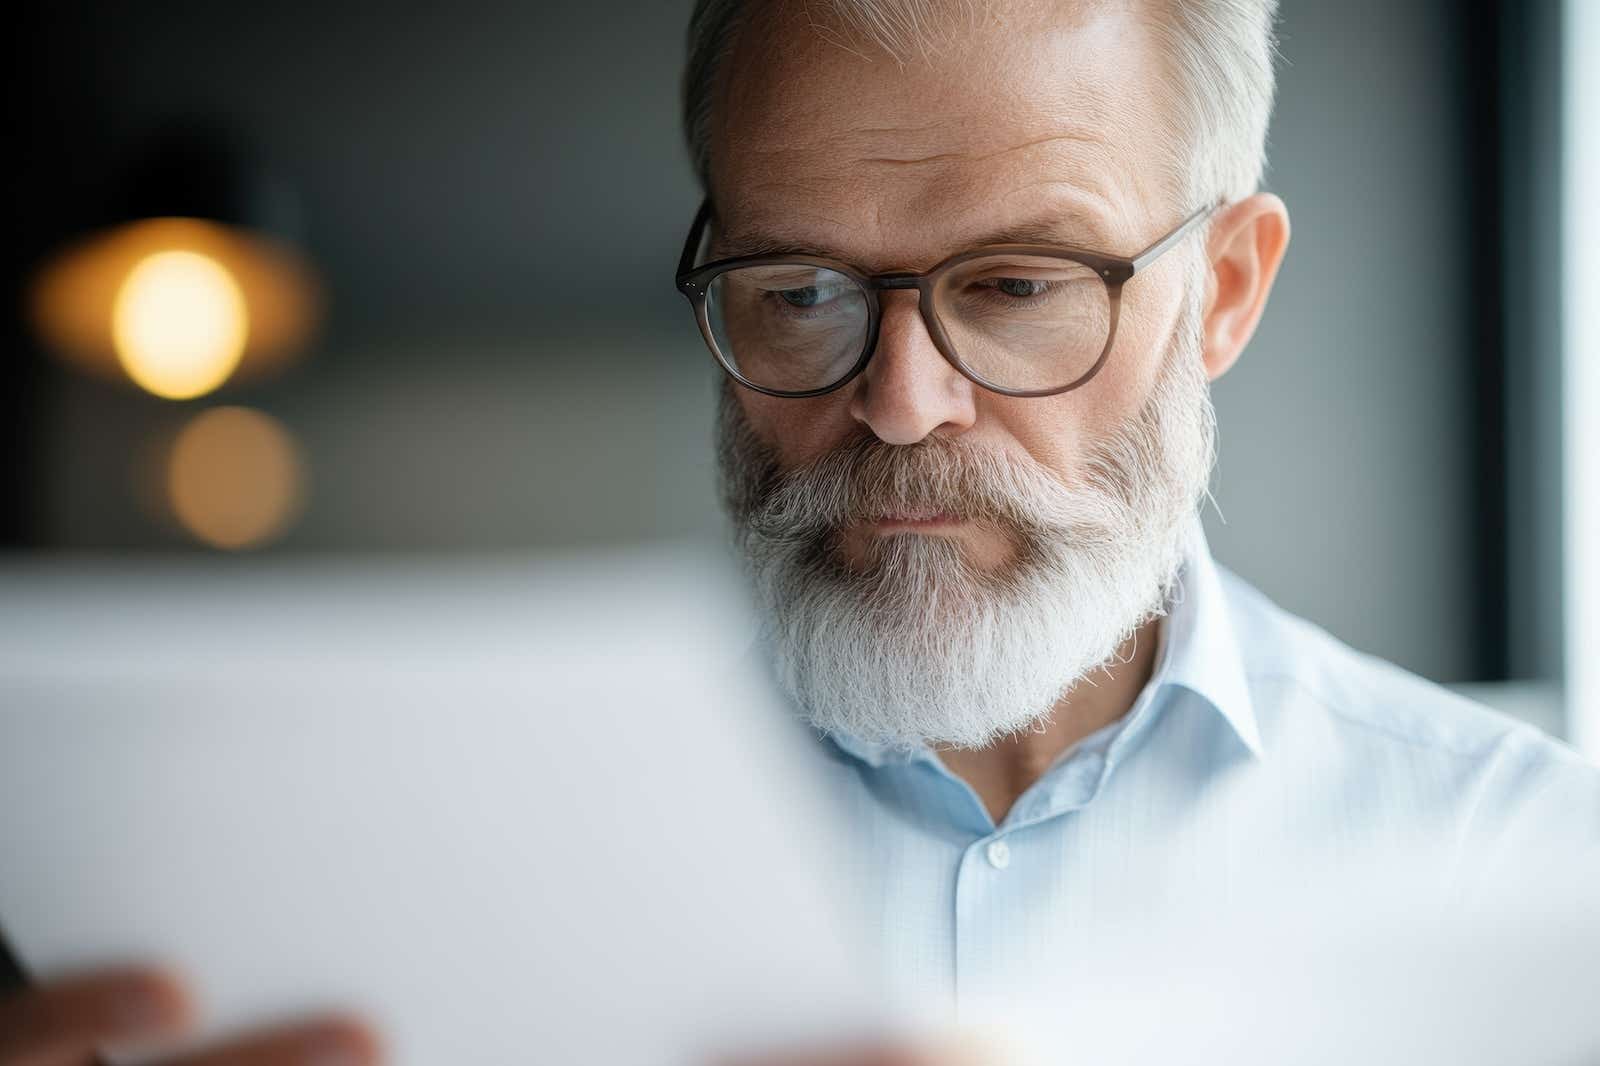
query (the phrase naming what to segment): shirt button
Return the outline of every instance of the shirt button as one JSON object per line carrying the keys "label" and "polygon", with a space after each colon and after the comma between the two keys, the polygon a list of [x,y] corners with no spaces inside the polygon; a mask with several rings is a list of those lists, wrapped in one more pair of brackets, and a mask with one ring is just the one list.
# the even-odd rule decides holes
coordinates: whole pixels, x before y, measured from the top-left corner
{"label": "shirt button", "polygon": [[1004,869],[1008,866],[1010,858],[1010,852],[1008,844],[1003,840],[995,840],[988,844],[986,850],[986,857],[991,866],[997,869]]}

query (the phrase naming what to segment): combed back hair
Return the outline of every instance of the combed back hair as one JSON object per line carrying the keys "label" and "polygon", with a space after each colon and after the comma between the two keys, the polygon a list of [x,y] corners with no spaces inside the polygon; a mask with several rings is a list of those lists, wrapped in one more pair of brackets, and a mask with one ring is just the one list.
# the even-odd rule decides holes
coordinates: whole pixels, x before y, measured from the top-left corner
{"label": "combed back hair", "polygon": [[[1260,186],[1266,163],[1266,134],[1274,96],[1275,21],[1277,0],[1130,0],[1160,47],[1172,82],[1168,117],[1171,135],[1166,186],[1187,206],[1246,197]],[[970,27],[976,11],[1007,0],[697,0],[688,28],[688,55],[682,83],[683,123],[692,162],[703,188],[709,190],[711,116],[718,74],[753,5],[796,1],[804,6],[810,24],[820,35],[844,46],[871,45],[901,63],[940,54],[948,41],[953,18],[962,17]],[[1100,3],[1106,0],[1067,0],[1076,3]]]}

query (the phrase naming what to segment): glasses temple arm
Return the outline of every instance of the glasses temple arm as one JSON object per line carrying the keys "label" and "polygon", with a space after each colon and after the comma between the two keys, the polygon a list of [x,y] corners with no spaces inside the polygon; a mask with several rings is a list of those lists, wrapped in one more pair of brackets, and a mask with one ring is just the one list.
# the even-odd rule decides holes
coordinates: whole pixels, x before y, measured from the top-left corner
{"label": "glasses temple arm", "polygon": [[1220,200],[1209,205],[1199,208],[1189,216],[1175,229],[1167,235],[1132,257],[1129,261],[1135,271],[1143,268],[1185,237],[1189,231],[1221,207],[1224,202]]}
{"label": "glasses temple arm", "polygon": [[704,234],[704,229],[711,213],[711,203],[708,196],[702,200],[688,234],[679,261],[677,274],[680,278],[692,270],[698,249]]}

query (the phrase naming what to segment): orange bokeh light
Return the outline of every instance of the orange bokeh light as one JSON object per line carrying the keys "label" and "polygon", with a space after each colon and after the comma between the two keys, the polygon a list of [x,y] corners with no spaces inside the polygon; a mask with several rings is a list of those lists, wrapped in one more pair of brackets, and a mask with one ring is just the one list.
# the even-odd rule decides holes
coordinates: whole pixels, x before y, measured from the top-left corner
{"label": "orange bokeh light", "polygon": [[276,419],[247,407],[227,406],[208,409],[194,417],[177,433],[166,462],[166,492],[171,511],[185,530],[204,543],[227,551],[261,547],[286,533],[301,512],[306,494],[305,467],[300,450],[290,432]]}

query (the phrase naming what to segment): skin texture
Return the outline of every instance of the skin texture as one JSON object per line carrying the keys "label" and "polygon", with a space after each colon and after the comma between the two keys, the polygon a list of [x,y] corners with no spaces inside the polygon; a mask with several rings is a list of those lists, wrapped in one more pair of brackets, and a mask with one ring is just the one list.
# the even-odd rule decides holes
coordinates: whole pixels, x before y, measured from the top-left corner
{"label": "skin texture", "polygon": [[[1050,225],[1059,242],[1128,255],[1171,229],[1193,209],[1162,184],[1165,75],[1159,51],[1128,8],[1034,6],[1006,25],[982,21],[952,35],[950,52],[901,65],[877,50],[814,29],[803,6],[772,5],[743,29],[719,86],[717,120],[712,127],[711,188],[722,225],[713,232],[712,255],[738,254],[755,242],[772,241],[844,260],[870,272],[925,269],[1012,226]],[[1039,461],[1071,484],[1085,447],[1137,413],[1149,393],[1179,317],[1191,245],[1163,257],[1124,287],[1121,322],[1110,361],[1087,386],[1048,398],[1007,398],[974,386],[941,356],[917,313],[915,291],[884,292],[881,340],[866,370],[847,386],[820,398],[788,399],[735,390],[753,428],[789,465],[835,448],[864,426],[887,444],[910,445],[931,435],[956,436]],[[1154,668],[1154,623],[1135,635],[1115,662],[1064,698],[1042,728],[981,750],[944,750],[940,756],[977,791],[997,821],[1063,749],[1127,711]],[[1218,212],[1205,241],[1204,361],[1213,381],[1231,366],[1253,334],[1288,242],[1288,213],[1277,196],[1257,193]],[[1001,534],[966,524],[939,524],[921,534],[956,538],[979,567],[1003,564],[1011,549]],[[842,532],[846,559],[891,526],[869,523]]]}

